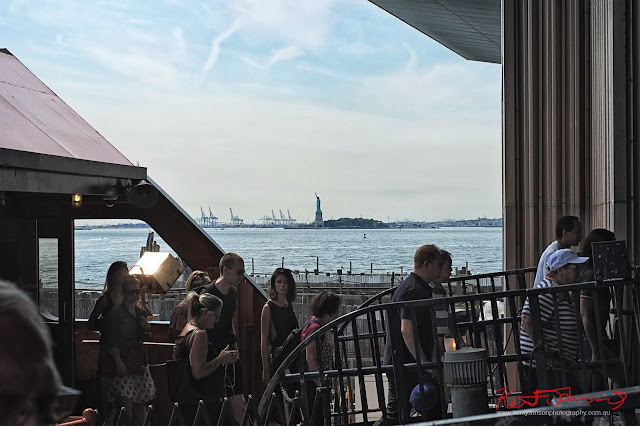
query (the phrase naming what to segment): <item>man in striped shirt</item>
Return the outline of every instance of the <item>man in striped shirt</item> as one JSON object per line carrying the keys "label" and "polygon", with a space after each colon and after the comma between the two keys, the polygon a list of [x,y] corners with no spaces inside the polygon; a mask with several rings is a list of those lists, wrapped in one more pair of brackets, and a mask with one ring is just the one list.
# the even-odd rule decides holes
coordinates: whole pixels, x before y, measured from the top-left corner
{"label": "man in striped shirt", "polygon": [[[438,338],[441,348],[444,348],[444,337],[454,337],[458,348],[466,346],[466,344],[462,338],[458,328],[456,319],[455,312],[451,312],[450,305],[446,303],[434,305]],[[432,289],[433,298],[445,298],[448,296],[447,291],[443,288],[442,283],[449,280],[452,270],[452,258],[450,253],[445,250],[441,250],[442,266],[439,278],[428,284]]]}
{"label": "man in striped shirt", "polygon": [[[542,342],[534,342],[529,298],[526,299],[522,312],[520,335],[521,354],[525,357],[525,379],[528,383],[528,389],[531,393],[538,388],[534,349],[544,349],[546,361],[548,365],[561,356],[567,361],[568,366],[577,361],[578,351],[578,338],[576,316],[576,301],[573,301],[569,293],[560,292],[551,294],[542,294],[538,296],[540,312],[540,321],[542,329]],[[589,259],[585,257],[579,257],[569,249],[561,249],[552,253],[547,260],[547,273],[545,278],[533,288],[541,288],[554,287],[575,282],[577,275],[577,267]],[[560,384],[555,382],[562,376],[554,365],[547,372],[551,390]],[[568,370],[567,377],[571,387],[575,389],[577,384]],[[557,325],[554,309],[554,297],[557,301],[559,322]]]}

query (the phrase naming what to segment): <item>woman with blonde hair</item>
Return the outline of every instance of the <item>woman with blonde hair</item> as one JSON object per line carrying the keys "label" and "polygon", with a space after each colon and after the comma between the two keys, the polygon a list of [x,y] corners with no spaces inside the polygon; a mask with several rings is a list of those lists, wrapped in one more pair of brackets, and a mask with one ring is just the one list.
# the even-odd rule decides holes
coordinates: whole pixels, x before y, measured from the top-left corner
{"label": "woman with blonde hair", "polygon": [[[188,320],[187,315],[187,304],[185,299],[176,306],[172,312],[170,320],[170,324],[168,330],[168,338],[171,340],[176,340],[184,327],[187,323]],[[197,293],[200,293],[199,289],[203,286],[211,282],[209,276],[206,272],[199,270],[194,270],[189,276],[185,284],[185,289],[187,293],[196,290]]]}
{"label": "woman with blonde hair", "polygon": [[[188,313],[188,321],[181,332],[176,342],[173,359],[189,359],[191,374],[207,408],[210,419],[217,419],[221,408],[221,402],[224,395],[224,371],[227,365],[232,364],[238,359],[238,350],[229,350],[228,346],[220,352],[216,351],[214,342],[209,341],[206,331],[212,328],[218,320],[222,309],[222,301],[217,297],[208,293],[198,294],[194,292],[189,292],[185,300]],[[179,401],[182,408],[182,414],[187,424],[191,424],[196,413],[198,401],[194,401]],[[225,424],[234,420],[230,418]]]}

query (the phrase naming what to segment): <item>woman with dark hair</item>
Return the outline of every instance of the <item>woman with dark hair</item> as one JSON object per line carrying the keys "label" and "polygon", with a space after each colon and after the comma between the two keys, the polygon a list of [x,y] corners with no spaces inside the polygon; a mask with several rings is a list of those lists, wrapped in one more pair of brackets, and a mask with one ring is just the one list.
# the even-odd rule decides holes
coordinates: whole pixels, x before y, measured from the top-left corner
{"label": "woman with dark hair", "polygon": [[88,329],[103,332],[104,324],[106,324],[106,317],[112,308],[122,303],[123,298],[121,288],[122,281],[130,273],[126,263],[122,261],[115,261],[110,266],[108,270],[102,295],[97,300],[93,310],[90,315],[88,321]]}
{"label": "woman with dark hair", "polygon": [[261,346],[262,366],[263,370],[262,375],[262,382],[267,385],[270,380],[270,358],[274,350],[283,344],[285,340],[292,330],[298,327],[298,322],[292,304],[296,297],[296,284],[292,272],[286,268],[277,268],[272,275],[267,288],[269,298],[263,307],[261,315]]}
{"label": "woman with dark hair", "polygon": [[[198,294],[190,291],[185,299],[188,313],[188,321],[177,340],[174,350],[174,359],[188,359],[191,369],[191,373],[199,392],[207,397],[203,400],[207,408],[210,419],[217,421],[220,412],[222,399],[224,395],[224,371],[227,365],[232,364],[238,359],[238,350],[229,350],[229,346],[220,352],[216,351],[214,342],[209,341],[206,330],[213,328],[221,314],[223,303],[221,299],[209,293]],[[182,413],[187,425],[192,423],[196,413],[198,401],[181,401]],[[226,420],[228,425],[235,421],[231,418]]]}
{"label": "woman with dark hair", "polygon": [[116,397],[117,407],[125,407],[126,425],[142,425],[145,415],[145,407],[155,396],[156,389],[150,373],[142,342],[149,336],[150,326],[147,319],[147,312],[138,305],[140,293],[140,283],[136,277],[127,275],[122,282],[123,302],[110,311],[107,322],[104,346],[114,365],[115,375],[108,378],[107,389],[110,394]]}
{"label": "woman with dark hair", "polygon": [[[605,359],[616,359],[616,343],[608,337],[606,329],[608,324],[611,301],[611,293],[609,287],[604,287],[595,290],[591,289],[585,289],[580,292],[580,309],[583,325],[591,350],[591,360],[598,362],[601,358],[600,338],[604,344]],[[577,282],[588,282],[595,281],[592,250],[592,243],[616,240],[615,234],[607,229],[595,228],[585,238],[580,255],[584,257],[589,257],[588,261],[583,264],[579,272],[579,278]],[[610,366],[607,371],[614,382],[614,388],[619,386],[624,377],[619,367]],[[599,391],[605,388],[602,375],[593,375],[592,380],[592,391]],[[597,326],[596,315],[596,308],[600,319],[600,327]],[[597,306],[594,297],[594,293],[597,300]]]}
{"label": "woman with dark hair", "polygon": [[[125,277],[129,276],[129,271],[126,263],[122,261],[114,261],[109,268],[106,277],[103,293],[98,299],[88,319],[87,328],[90,330],[101,332],[98,361],[98,374],[104,382],[108,376],[113,374],[113,372],[105,371],[109,368],[104,364],[111,364],[109,356],[105,351],[105,343],[107,339],[107,322],[108,316],[112,309],[123,302],[122,283]],[[112,416],[116,408],[116,403],[115,396],[107,392],[106,399],[106,405],[103,411],[107,417]]]}
{"label": "woman with dark hair", "polygon": [[[186,299],[182,301],[173,309],[168,330],[168,338],[175,341],[187,323],[188,319],[187,312],[187,304]],[[185,284],[185,289],[187,293],[195,290],[199,294],[201,291],[203,286],[211,282],[211,280],[206,272],[198,270],[194,270],[189,276]]]}
{"label": "woman with dark hair", "polygon": [[[334,293],[325,290],[313,297],[310,303],[311,313],[314,315],[308,319],[303,327],[301,334],[301,341],[305,340],[321,327],[332,321],[338,317],[340,304],[340,297]],[[322,365],[322,371],[334,369],[334,341],[330,332],[309,344],[305,350],[305,361],[306,371],[319,371]],[[320,379],[306,382],[306,391],[309,411],[311,412],[315,398],[316,389],[322,384]],[[313,425],[319,425],[323,424],[323,413],[320,409],[320,414],[315,418],[311,420]],[[320,348],[316,347],[318,342],[320,343]]]}

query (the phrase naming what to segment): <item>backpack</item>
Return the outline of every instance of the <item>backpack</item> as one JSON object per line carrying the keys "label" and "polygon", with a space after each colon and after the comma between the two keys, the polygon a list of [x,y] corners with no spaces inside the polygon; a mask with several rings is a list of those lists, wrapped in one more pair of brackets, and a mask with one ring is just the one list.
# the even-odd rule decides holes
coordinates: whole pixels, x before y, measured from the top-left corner
{"label": "backpack", "polygon": [[[303,331],[309,324],[314,323],[321,325],[318,319],[309,318],[302,327],[292,330],[287,337],[281,346],[274,349],[271,357],[269,367],[271,376],[280,367],[285,360],[301,342],[301,335]],[[290,370],[293,372],[297,372],[298,362],[297,358],[290,365]]]}

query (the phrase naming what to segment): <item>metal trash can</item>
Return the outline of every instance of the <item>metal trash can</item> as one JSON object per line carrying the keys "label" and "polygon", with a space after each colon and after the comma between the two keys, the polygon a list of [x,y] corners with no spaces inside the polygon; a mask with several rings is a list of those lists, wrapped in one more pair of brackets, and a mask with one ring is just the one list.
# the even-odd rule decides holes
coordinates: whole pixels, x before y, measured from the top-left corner
{"label": "metal trash can", "polygon": [[462,417],[488,413],[487,377],[488,371],[487,361],[488,353],[486,349],[466,347],[459,350],[446,352],[443,360],[446,384],[450,387],[451,400],[453,411],[453,417]]}

